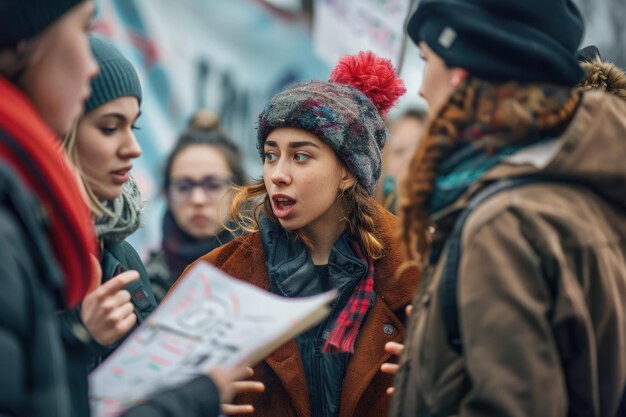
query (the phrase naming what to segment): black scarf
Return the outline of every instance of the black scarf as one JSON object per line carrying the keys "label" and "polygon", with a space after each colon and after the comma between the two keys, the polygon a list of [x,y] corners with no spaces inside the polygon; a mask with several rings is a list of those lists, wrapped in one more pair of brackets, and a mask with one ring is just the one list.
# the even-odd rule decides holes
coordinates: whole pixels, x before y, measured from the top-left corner
{"label": "black scarf", "polygon": [[241,233],[224,230],[212,237],[200,240],[191,236],[181,229],[175,220],[170,210],[167,210],[164,217],[162,230],[163,234],[162,247],[170,274],[172,281],[176,280],[187,266],[202,256],[230,241]]}

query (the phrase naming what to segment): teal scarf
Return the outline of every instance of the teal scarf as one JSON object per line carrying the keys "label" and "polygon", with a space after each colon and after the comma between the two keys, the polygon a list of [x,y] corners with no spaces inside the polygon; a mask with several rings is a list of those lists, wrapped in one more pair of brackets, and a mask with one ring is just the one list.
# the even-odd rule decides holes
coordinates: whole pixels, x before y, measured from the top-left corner
{"label": "teal scarf", "polygon": [[469,186],[474,183],[484,174],[493,167],[502,162],[504,158],[514,153],[523,148],[521,145],[506,147],[498,150],[493,154],[487,154],[483,148],[479,148],[472,144],[466,144],[447,159],[441,163],[437,170],[434,189],[429,205],[429,213],[433,214],[451,204],[464,193]]}

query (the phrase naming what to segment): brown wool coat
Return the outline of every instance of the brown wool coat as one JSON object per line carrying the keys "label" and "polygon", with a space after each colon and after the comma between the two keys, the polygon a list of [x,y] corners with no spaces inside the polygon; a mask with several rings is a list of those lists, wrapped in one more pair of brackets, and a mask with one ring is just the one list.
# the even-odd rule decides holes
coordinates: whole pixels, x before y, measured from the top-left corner
{"label": "brown wool coat", "polygon": [[[385,255],[375,263],[375,285],[376,299],[357,337],[354,353],[347,368],[342,391],[339,417],[379,417],[387,415],[389,399],[385,392],[392,383],[392,377],[379,371],[380,365],[392,359],[384,350],[384,344],[390,341],[402,342],[404,335],[404,310],[415,292],[419,276],[415,269],[408,269],[399,278],[394,275],[401,262],[400,248],[394,236],[398,223],[398,219],[377,204],[375,222],[378,226],[377,236],[385,246]],[[265,393],[240,395],[235,398],[235,404],[252,404],[255,409],[254,417],[310,417],[310,406],[307,386],[300,354],[295,340],[291,340],[271,354],[254,368],[255,374],[252,379],[265,383]],[[270,285],[266,267],[265,256],[259,232],[241,237],[199,259],[215,265],[230,275],[269,291]],[[393,333],[389,335],[384,330],[387,325],[393,326]]]}

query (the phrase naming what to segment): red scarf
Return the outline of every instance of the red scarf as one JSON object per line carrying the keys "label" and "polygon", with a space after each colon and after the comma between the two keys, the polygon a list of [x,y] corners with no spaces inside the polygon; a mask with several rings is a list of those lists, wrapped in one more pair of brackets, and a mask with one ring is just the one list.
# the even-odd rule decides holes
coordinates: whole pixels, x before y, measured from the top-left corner
{"label": "red scarf", "polygon": [[373,293],[374,289],[374,268],[372,259],[368,258],[364,255],[360,245],[356,242],[352,242],[353,249],[358,258],[367,262],[368,268],[366,277],[359,282],[353,292],[344,308],[341,312],[323,348],[323,352],[348,352],[353,353],[356,339],[359,330],[367,314]]}
{"label": "red scarf", "polygon": [[48,239],[65,278],[65,300],[69,308],[79,303],[92,285],[95,277],[95,270],[89,255],[98,253],[95,235],[89,212],[79,188],[78,183],[61,149],[59,140],[42,119],[29,99],[11,83],[0,76],[0,161],[11,167],[31,191],[38,197],[46,212],[49,222]]}

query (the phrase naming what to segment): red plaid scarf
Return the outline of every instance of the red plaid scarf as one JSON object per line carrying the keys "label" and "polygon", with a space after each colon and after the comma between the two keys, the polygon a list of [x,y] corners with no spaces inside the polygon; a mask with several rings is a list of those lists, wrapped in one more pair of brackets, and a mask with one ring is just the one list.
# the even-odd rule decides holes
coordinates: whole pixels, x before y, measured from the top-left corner
{"label": "red plaid scarf", "polygon": [[364,255],[359,243],[352,241],[353,249],[358,258],[367,262],[368,266],[367,276],[358,283],[353,292],[345,307],[341,312],[336,322],[334,327],[325,343],[323,351],[332,353],[343,352],[348,352],[353,353],[356,339],[359,330],[367,314],[374,287],[374,271],[373,260]]}
{"label": "red plaid scarf", "polygon": [[90,259],[89,254],[98,254],[95,235],[89,212],[78,186],[78,182],[61,150],[59,140],[44,122],[33,105],[23,93],[6,80],[0,77],[0,162],[9,165],[41,202],[49,219],[49,240],[65,278],[65,301],[70,308],[80,302],[89,289],[94,285],[95,268]]}

